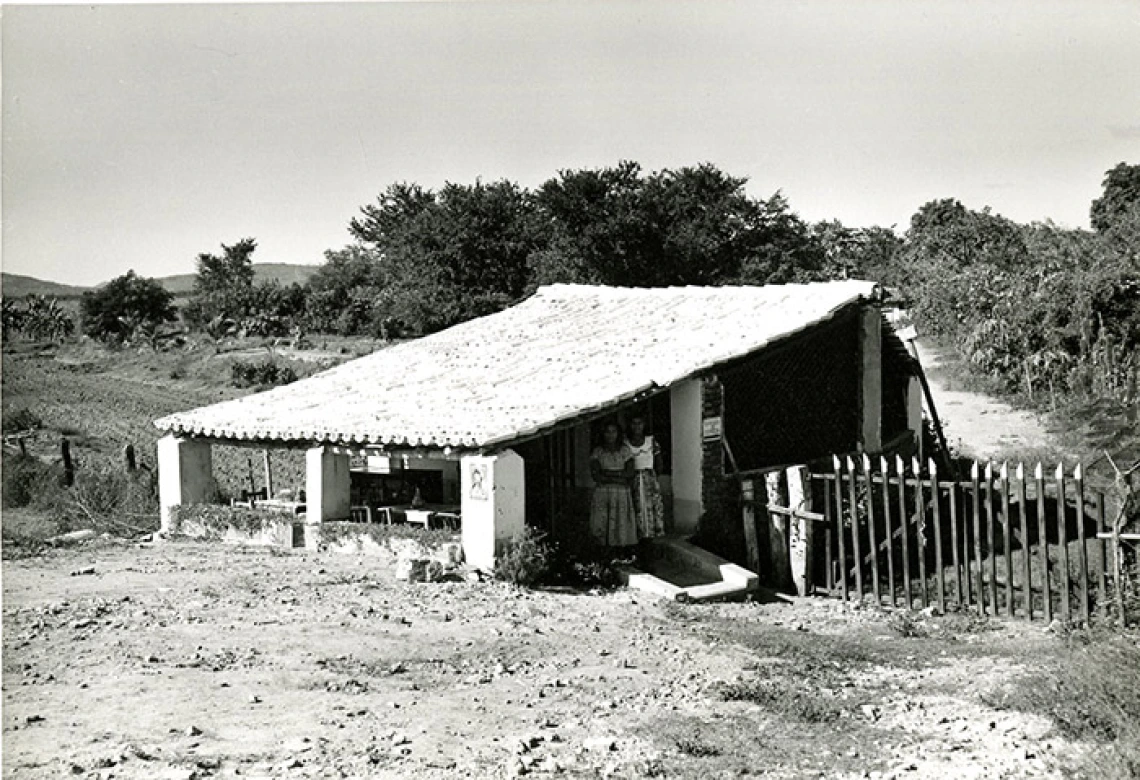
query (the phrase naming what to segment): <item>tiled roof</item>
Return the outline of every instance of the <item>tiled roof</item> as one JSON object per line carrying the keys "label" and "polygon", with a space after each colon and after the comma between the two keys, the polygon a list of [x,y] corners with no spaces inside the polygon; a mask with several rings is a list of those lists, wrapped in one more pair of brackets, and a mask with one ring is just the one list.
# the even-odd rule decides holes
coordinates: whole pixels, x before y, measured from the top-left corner
{"label": "tiled roof", "polygon": [[469,321],[433,335],[387,348],[286,386],[158,419],[156,427],[177,434],[239,440],[331,442],[350,445],[475,448],[508,443],[570,419],[608,408],[648,390],[665,387],[731,359],[741,357],[826,319],[847,304],[874,295],[874,283],[854,281],[757,287],[614,288],[570,285],[543,286],[531,298],[502,312]]}

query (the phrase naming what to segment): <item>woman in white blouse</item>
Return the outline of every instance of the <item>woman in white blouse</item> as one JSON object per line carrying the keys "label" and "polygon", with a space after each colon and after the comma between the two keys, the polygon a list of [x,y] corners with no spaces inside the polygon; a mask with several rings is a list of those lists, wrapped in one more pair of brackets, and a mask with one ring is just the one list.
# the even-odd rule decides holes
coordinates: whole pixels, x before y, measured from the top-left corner
{"label": "woman in white blouse", "polygon": [[656,472],[661,460],[661,449],[653,436],[646,434],[645,418],[640,415],[630,417],[627,444],[632,453],[633,466],[632,495],[636,516],[638,535],[640,539],[647,539],[663,535],[665,531],[664,506]]}

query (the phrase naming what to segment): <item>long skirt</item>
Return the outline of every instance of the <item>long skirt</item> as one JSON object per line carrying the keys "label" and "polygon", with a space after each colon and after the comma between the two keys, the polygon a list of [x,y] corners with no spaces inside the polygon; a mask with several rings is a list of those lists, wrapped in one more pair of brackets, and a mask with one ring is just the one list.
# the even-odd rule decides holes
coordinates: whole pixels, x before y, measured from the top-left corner
{"label": "long skirt", "polygon": [[629,488],[623,485],[602,484],[595,487],[591,504],[590,531],[595,542],[604,546],[619,547],[634,545],[638,540],[637,527],[631,494]]}
{"label": "long skirt", "polygon": [[654,471],[650,469],[636,471],[632,491],[636,515],[638,535],[643,539],[665,535],[665,526],[664,505],[659,483]]}

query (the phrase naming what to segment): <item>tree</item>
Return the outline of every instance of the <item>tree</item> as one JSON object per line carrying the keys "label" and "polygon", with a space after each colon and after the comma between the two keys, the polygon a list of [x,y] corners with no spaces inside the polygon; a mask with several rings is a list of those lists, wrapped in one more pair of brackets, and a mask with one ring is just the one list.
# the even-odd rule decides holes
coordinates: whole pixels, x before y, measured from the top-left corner
{"label": "tree", "polygon": [[160,326],[175,319],[176,313],[172,294],[153,279],[140,277],[132,270],[95,290],[84,293],[80,303],[84,334],[103,341],[129,342],[139,337],[153,339]]}
{"label": "tree", "polygon": [[478,181],[473,185],[446,184],[437,194],[408,183],[391,185],[380,197],[377,204],[364,207],[350,225],[350,231],[377,260],[377,272],[384,286],[374,306],[373,320],[389,321],[418,333],[431,332],[465,320],[502,309],[524,296],[528,284],[528,258],[544,245],[529,193],[506,180],[485,184]]}
{"label": "tree", "polygon": [[1093,229],[1099,232],[1104,232],[1110,229],[1131,207],[1140,202],[1140,165],[1129,165],[1122,162],[1106,172],[1103,182],[1103,194],[1092,202],[1090,210],[1090,219]]}
{"label": "tree", "polygon": [[340,249],[325,252],[326,262],[309,278],[305,320],[308,327],[318,331],[349,335],[390,335],[391,323],[385,323],[383,313],[377,310],[385,284],[381,260],[377,252],[361,244],[353,244]]}
{"label": "tree", "polygon": [[245,238],[230,246],[222,244],[222,255],[215,255],[204,253],[199,254],[196,262],[197,270],[194,286],[195,295],[221,293],[237,289],[247,289],[253,286],[255,273],[252,264],[252,255],[258,245],[254,238]]}

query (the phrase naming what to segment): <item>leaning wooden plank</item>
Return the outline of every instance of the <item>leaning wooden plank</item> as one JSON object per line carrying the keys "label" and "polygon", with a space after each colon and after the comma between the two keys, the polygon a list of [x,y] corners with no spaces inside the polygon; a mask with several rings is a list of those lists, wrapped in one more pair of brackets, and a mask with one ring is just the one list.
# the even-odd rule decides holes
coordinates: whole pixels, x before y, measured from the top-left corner
{"label": "leaning wooden plank", "polygon": [[893,534],[890,505],[891,499],[889,476],[889,461],[884,457],[880,457],[880,469],[882,476],[882,495],[883,499],[882,506],[884,517],[885,537],[888,574],[887,578],[888,590],[888,602],[891,607],[895,606],[897,602],[897,590],[895,584],[895,572],[893,548]]}
{"label": "leaning wooden plank", "polygon": [[747,559],[750,570],[757,572],[762,571],[762,563],[760,559],[760,551],[756,518],[756,497],[754,481],[750,479],[741,480],[742,519]]}
{"label": "leaning wooden plank", "polygon": [[1049,573],[1049,549],[1047,527],[1044,472],[1042,465],[1039,461],[1035,468],[1035,480],[1036,498],[1038,517],[1039,549],[1043,596],[1044,619],[1047,624],[1052,621],[1052,590]]}
{"label": "leaning wooden plank", "polygon": [[910,532],[910,524],[907,520],[908,516],[907,512],[904,462],[900,456],[896,456],[897,489],[902,547],[903,585],[905,604],[907,609],[913,609],[909,538]]}
{"label": "leaning wooden plank", "polygon": [[873,582],[872,588],[876,605],[882,605],[878,558],[879,554],[875,524],[874,493],[871,477],[871,461],[865,453],[862,458],[863,473],[866,492],[867,520],[870,548],[871,567]]}
{"label": "leaning wooden plank", "polygon": [[1055,471],[1055,478],[1057,489],[1057,496],[1055,517],[1058,529],[1058,545],[1060,554],[1059,565],[1059,584],[1061,599],[1061,612],[1063,620],[1067,623],[1071,620],[1070,590],[1071,586],[1070,561],[1068,546],[1068,536],[1066,512],[1066,483],[1063,465],[1059,463]]}
{"label": "leaning wooden plank", "polygon": [[938,485],[936,464],[933,459],[928,459],[928,470],[930,474],[934,528],[934,540],[937,592],[937,600],[940,614],[945,614],[945,579],[942,540],[942,531],[940,501],[940,491]]}
{"label": "leaning wooden plank", "polygon": [[851,457],[847,457],[846,461],[849,495],[849,505],[851,516],[852,545],[855,558],[855,589],[857,599],[862,602],[864,598],[862,560],[860,538],[857,490],[855,475],[855,464]]}
{"label": "leaning wooden plank", "polygon": [[1081,621],[1087,625],[1089,617],[1088,562],[1087,558],[1086,537],[1084,526],[1084,484],[1082,466],[1078,463],[1074,470],[1073,477],[1074,491],[1076,496],[1077,516],[1077,524],[1076,528],[1078,541],[1077,560],[1078,567],[1080,606]]}

